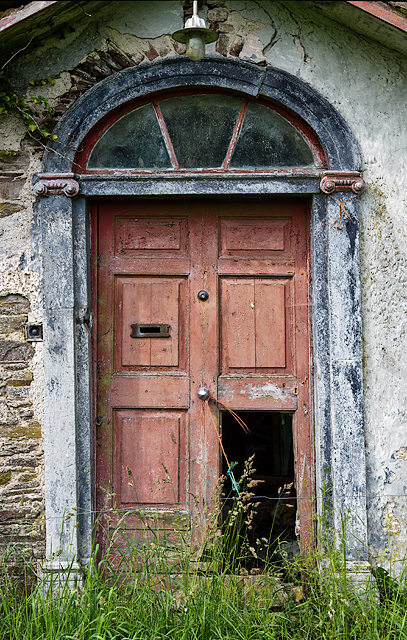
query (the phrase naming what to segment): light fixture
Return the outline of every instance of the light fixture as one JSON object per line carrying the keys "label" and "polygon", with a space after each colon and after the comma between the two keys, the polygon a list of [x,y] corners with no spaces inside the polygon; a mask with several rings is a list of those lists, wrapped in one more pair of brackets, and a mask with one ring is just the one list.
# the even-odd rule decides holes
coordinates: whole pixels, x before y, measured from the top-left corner
{"label": "light fixture", "polygon": [[193,14],[191,18],[186,21],[184,28],[173,33],[172,38],[178,42],[186,45],[186,54],[192,61],[198,61],[202,59],[205,53],[205,44],[214,42],[218,39],[219,34],[207,28],[206,29],[205,21],[198,16],[198,0],[193,0]]}

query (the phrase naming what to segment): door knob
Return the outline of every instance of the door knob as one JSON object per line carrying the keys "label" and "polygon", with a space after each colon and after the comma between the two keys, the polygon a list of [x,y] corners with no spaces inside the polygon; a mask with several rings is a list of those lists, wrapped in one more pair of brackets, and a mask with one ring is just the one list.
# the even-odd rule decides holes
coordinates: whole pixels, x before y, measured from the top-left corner
{"label": "door knob", "polygon": [[207,291],[203,290],[202,290],[198,292],[197,296],[200,301],[207,301],[209,297],[209,293]]}
{"label": "door knob", "polygon": [[204,387],[200,387],[202,388],[199,388],[197,393],[199,400],[200,398],[203,402],[204,401],[208,399],[210,394],[208,389]]}

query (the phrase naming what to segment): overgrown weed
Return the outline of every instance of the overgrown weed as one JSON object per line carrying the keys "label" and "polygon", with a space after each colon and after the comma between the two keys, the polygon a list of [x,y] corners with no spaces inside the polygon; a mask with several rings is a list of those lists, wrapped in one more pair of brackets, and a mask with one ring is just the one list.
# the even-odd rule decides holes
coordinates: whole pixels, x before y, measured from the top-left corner
{"label": "overgrown weed", "polygon": [[[396,580],[380,567],[373,570],[372,580],[365,583],[362,594],[353,588],[346,571],[346,538],[334,549],[329,538],[323,541],[326,529],[321,528],[323,555],[315,552],[288,559],[284,555],[284,545],[275,540],[262,569],[250,566],[248,559],[256,557],[256,549],[249,547],[249,532],[256,506],[252,494],[250,460],[239,483],[239,490],[226,516],[214,511],[206,514],[206,532],[196,541],[181,525],[178,532],[164,535],[153,515],[138,511],[144,526],[139,537],[126,528],[126,515],[117,522],[108,551],[100,559],[97,548],[79,580],[72,567],[32,583],[33,564],[27,558],[20,561],[22,581],[7,573],[7,562],[14,553],[4,558],[0,594],[0,640],[302,640],[400,640],[407,637],[407,588],[403,579]],[[346,518],[342,535],[346,537]],[[216,499],[220,499],[221,484]]]}

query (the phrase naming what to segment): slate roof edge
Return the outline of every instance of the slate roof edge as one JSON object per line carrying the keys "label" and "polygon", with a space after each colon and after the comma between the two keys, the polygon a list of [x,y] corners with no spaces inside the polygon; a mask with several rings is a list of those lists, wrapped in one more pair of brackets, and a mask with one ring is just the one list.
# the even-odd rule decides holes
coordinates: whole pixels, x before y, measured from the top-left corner
{"label": "slate roof edge", "polygon": [[46,0],[42,1],[35,1],[29,3],[22,8],[16,10],[0,19],[0,33],[21,22],[45,10],[50,6],[55,4],[60,0]]}
{"label": "slate roof edge", "polygon": [[[383,2],[377,1],[364,1],[346,0],[346,4],[350,5],[387,24],[403,32],[407,32],[407,18],[395,9]],[[0,38],[3,31],[4,32],[16,25],[42,12],[46,12],[47,9],[61,0],[45,0],[41,1],[34,1],[24,5],[21,9],[17,9],[11,13],[7,13],[4,17],[0,19]]]}
{"label": "slate roof edge", "polygon": [[388,24],[402,31],[407,32],[407,17],[404,16],[396,10],[388,6],[386,3],[378,1],[361,1],[347,0],[347,4],[351,5]]}

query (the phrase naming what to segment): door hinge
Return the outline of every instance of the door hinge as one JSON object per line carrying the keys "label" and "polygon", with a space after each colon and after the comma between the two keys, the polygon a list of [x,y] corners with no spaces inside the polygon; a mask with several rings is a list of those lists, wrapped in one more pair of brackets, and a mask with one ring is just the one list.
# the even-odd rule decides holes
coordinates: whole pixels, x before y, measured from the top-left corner
{"label": "door hinge", "polygon": [[93,325],[93,314],[91,310],[87,307],[79,311],[76,319],[76,323],[84,325],[89,331],[92,331]]}

